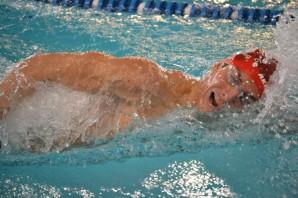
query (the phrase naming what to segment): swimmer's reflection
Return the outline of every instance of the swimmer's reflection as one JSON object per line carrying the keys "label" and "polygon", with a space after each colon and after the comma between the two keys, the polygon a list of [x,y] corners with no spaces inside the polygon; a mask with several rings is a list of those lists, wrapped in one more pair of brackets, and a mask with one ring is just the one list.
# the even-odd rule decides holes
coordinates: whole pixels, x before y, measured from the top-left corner
{"label": "swimmer's reflection", "polygon": [[[214,64],[209,72],[200,80],[189,76],[178,71],[171,71],[163,69],[154,63],[142,58],[130,57],[118,58],[94,52],[82,53],[63,53],[41,54],[30,57],[20,64],[5,76],[0,85],[1,94],[0,99],[1,115],[2,121],[23,99],[34,95],[37,82],[47,82],[56,83],[71,89],[101,96],[100,102],[94,104],[85,114],[80,125],[84,126],[85,133],[89,138],[82,138],[82,134],[69,139],[71,145],[80,145],[88,143],[87,139],[91,140],[100,137],[112,137],[115,133],[120,132],[128,127],[137,115],[141,120],[148,120],[156,118],[178,107],[192,107],[201,112],[208,112],[217,111],[226,106],[234,108],[240,108],[244,105],[260,99],[265,89],[265,85],[276,68],[277,62],[274,58],[267,57],[264,51],[257,49],[247,52],[237,54]],[[94,123],[83,122],[91,116],[97,116],[99,112],[106,112]],[[64,144],[63,139],[56,144]]]}

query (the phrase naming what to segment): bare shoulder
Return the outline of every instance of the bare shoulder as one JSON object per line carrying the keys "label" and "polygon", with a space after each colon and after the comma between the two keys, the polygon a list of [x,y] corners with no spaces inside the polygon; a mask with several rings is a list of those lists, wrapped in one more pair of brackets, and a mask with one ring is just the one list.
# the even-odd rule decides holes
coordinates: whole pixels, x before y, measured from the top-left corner
{"label": "bare shoulder", "polygon": [[94,52],[92,51],[90,52],[83,52],[85,53],[79,52],[63,52],[45,53],[41,53],[32,55],[25,59],[24,62],[36,62],[49,60],[54,61],[61,61],[65,60],[69,61],[70,58],[73,61],[91,60],[105,59],[105,60],[109,59],[113,59],[113,56],[98,52]]}
{"label": "bare shoulder", "polygon": [[153,61],[149,59],[143,57],[133,56],[124,56],[126,57],[118,58],[126,61],[128,61],[133,62],[140,65],[145,65],[158,68],[161,69],[165,69],[163,68],[159,65]]}
{"label": "bare shoulder", "polygon": [[39,64],[49,62],[54,63],[52,62],[61,63],[66,62],[70,63],[81,62],[90,63],[97,62],[110,62],[121,63],[129,65],[133,65],[149,67],[161,69],[163,69],[163,68],[154,62],[148,59],[140,57],[131,56],[121,57],[117,57],[107,54],[100,52],[92,51],[88,51],[90,52],[63,52],[45,53],[35,54],[30,56],[23,61],[20,62],[27,63],[32,63]]}
{"label": "bare shoulder", "polygon": [[145,74],[151,74],[154,76],[158,76],[166,74],[169,71],[155,62],[149,59],[143,57],[129,56],[124,56],[126,57],[117,58],[115,61],[121,64],[129,67],[137,71],[139,71]]}
{"label": "bare shoulder", "polygon": [[109,75],[118,78],[142,78],[144,81],[144,78],[153,80],[157,78],[163,78],[168,71],[154,62],[145,58],[137,57],[117,57],[99,52],[91,51],[89,52],[63,52],[47,53],[35,54],[20,62],[19,67],[21,71],[37,80],[52,79],[83,79],[88,77],[97,78],[102,78],[107,79]]}

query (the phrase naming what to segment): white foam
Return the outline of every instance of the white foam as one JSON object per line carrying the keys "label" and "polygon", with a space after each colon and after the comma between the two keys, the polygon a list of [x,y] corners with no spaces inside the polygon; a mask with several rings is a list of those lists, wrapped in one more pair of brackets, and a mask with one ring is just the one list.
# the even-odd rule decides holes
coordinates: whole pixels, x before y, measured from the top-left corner
{"label": "white foam", "polygon": [[40,84],[37,88],[36,93],[31,97],[26,99],[14,109],[10,112],[2,124],[3,127],[2,136],[7,137],[5,142],[18,147],[26,147],[36,146],[39,144],[43,144],[41,149],[46,151],[51,149],[53,142],[58,138],[62,138],[69,137],[74,125],[73,120],[75,116],[77,116],[88,103],[91,97],[84,93],[67,89],[61,86]]}
{"label": "white foam", "polygon": [[56,84],[42,83],[37,86],[36,91],[31,97],[28,97],[9,112],[6,118],[1,122],[0,137],[4,146],[8,144],[7,148],[20,149],[26,149],[45,152],[52,150],[62,150],[75,142],[79,137],[81,141],[88,142],[93,141],[91,135],[86,135],[89,127],[96,123],[100,122],[96,129],[99,136],[106,137],[109,131],[114,130],[113,125],[110,124],[108,118],[112,117],[111,114],[116,112],[118,102],[112,97],[98,94],[94,95],[73,90]]}
{"label": "white foam", "polygon": [[[272,51],[272,52],[279,62],[277,71],[273,77],[273,86],[269,86],[266,92],[265,107],[257,117],[257,121],[261,122],[263,118],[271,114],[272,106],[275,105],[282,105],[283,103],[287,103],[287,98],[286,96],[291,87],[295,86],[297,80],[298,70],[297,64],[298,50],[298,23],[297,18],[298,16],[296,12],[296,20],[294,21],[288,17],[283,17],[277,25],[275,32],[275,36],[277,47],[278,48]],[[290,13],[286,13],[287,16]]]}

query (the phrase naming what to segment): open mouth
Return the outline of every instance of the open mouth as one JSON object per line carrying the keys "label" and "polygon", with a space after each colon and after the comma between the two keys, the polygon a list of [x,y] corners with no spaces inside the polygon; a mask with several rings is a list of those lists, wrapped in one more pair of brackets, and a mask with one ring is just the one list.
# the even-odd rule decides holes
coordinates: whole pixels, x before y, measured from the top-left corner
{"label": "open mouth", "polygon": [[218,107],[217,101],[216,101],[215,97],[215,93],[213,92],[211,92],[209,98],[209,99],[211,103],[214,107]]}

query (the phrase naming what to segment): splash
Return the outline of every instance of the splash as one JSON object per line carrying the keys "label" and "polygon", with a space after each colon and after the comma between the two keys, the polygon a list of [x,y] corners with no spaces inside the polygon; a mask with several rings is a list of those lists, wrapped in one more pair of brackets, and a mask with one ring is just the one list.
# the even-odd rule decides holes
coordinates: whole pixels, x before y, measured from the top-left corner
{"label": "splash", "polygon": [[43,151],[45,152],[51,149],[55,141],[59,139],[65,139],[70,136],[71,130],[74,126],[72,119],[82,111],[83,106],[87,105],[89,99],[85,94],[78,92],[68,90],[59,86],[50,86],[42,84],[37,86],[36,93],[30,98],[25,100],[13,110],[8,115],[6,119],[2,121],[1,126],[2,124],[2,145],[12,146],[16,149],[25,149],[32,148],[29,150]]}
{"label": "splash", "polygon": [[82,144],[89,144],[93,141],[91,136],[89,128],[99,121],[100,128],[95,128],[100,131],[96,136],[100,138],[105,138],[114,125],[110,123],[109,117],[113,117],[112,113],[117,111],[117,103],[116,98],[98,94],[89,94],[73,90],[57,84],[47,83],[39,83],[33,96],[24,99],[21,103],[16,105],[1,122],[1,131],[0,136],[4,149],[9,150],[27,150],[40,152],[57,151],[63,150],[77,143],[77,141],[82,141]]}
{"label": "splash", "polygon": [[264,102],[264,107],[256,119],[257,122],[260,123],[273,116],[278,117],[285,117],[282,115],[286,115],[286,119],[289,121],[288,124],[293,125],[293,121],[294,122],[298,123],[296,118],[297,116],[295,110],[298,106],[297,101],[297,94],[298,90],[297,83],[297,77],[298,69],[297,65],[298,49],[298,21],[291,18],[290,15],[296,15],[296,19],[298,15],[294,13],[286,13],[285,17],[283,17],[280,23],[278,23],[275,33],[276,42],[278,47],[274,50],[272,52],[279,62],[278,71],[273,79],[274,85],[269,87],[266,93],[266,98]]}

